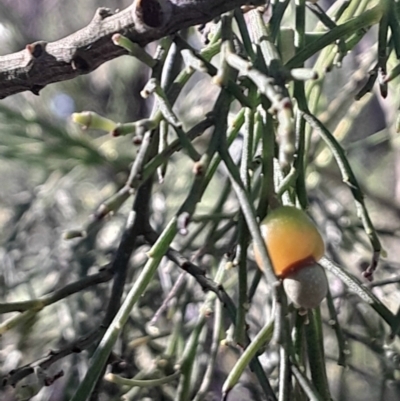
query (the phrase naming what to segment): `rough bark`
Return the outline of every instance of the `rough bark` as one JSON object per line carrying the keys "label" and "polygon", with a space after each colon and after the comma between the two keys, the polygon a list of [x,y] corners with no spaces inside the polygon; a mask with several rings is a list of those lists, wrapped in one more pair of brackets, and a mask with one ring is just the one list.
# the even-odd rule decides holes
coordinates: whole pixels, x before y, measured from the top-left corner
{"label": "rough bark", "polygon": [[187,27],[205,23],[217,17],[223,13],[246,4],[261,4],[260,0],[251,1],[247,0],[136,0],[127,8],[117,13],[113,14],[111,10],[104,8],[99,8],[91,22],[84,28],[66,37],[54,42],[48,42],[40,41],[27,45],[25,49],[16,53],[0,57],[0,99],[25,91],[30,91],[36,94],[47,85],[51,83],[72,79],[80,75],[89,73],[105,62],[127,53],[124,49],[115,45],[111,39],[114,34],[118,33],[123,35],[142,46]]}

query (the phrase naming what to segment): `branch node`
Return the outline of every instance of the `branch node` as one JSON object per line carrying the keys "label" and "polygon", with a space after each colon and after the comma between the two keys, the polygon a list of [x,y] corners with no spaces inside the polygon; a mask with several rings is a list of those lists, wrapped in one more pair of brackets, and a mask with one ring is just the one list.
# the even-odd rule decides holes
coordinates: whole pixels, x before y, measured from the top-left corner
{"label": "branch node", "polygon": [[43,55],[46,51],[47,42],[43,41],[39,41],[26,45],[26,50],[28,51],[32,58],[37,59]]}
{"label": "branch node", "polygon": [[34,95],[39,96],[40,93],[39,92],[45,87],[42,85],[33,85],[30,89],[30,90]]}
{"label": "branch node", "polygon": [[73,57],[71,61],[71,65],[73,70],[76,70],[82,72],[87,72],[90,70],[90,66],[87,60],[77,51]]}
{"label": "branch node", "polygon": [[97,22],[105,19],[113,15],[114,14],[112,10],[108,8],[102,7],[101,7],[97,9],[93,18],[92,21]]}
{"label": "branch node", "polygon": [[172,7],[170,2],[165,0],[136,0],[135,9],[135,13],[137,18],[145,25],[152,28],[159,28],[167,23],[170,17]]}

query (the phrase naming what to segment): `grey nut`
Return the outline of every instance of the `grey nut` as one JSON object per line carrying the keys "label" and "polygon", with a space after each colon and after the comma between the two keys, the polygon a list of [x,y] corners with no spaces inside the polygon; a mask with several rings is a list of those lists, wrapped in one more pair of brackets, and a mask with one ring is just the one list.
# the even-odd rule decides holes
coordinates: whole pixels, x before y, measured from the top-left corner
{"label": "grey nut", "polygon": [[296,306],[306,309],[311,309],[316,308],[327,295],[328,287],[327,279],[324,271],[322,267],[316,263],[313,263],[298,270],[288,275],[283,281],[283,285],[286,293]]}

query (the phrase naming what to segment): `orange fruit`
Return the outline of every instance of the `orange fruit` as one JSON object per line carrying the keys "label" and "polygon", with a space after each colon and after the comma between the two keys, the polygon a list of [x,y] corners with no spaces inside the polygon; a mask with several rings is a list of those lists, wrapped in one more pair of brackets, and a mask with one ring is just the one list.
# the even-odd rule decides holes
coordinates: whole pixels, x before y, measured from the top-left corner
{"label": "orange fruit", "polygon": [[[317,262],[324,254],[325,248],[323,239],[317,228],[304,211],[290,206],[284,206],[271,211],[261,223],[261,231],[276,275],[283,280],[283,286],[288,297],[296,306],[305,309],[316,308],[326,296],[328,289],[328,282],[323,268]],[[256,246],[254,250],[257,264],[261,268],[263,262]]]}
{"label": "orange fruit", "polygon": [[[324,255],[325,249],[324,242],[321,235],[311,219],[307,216],[305,212],[292,206],[285,206],[272,210],[261,223],[261,232],[265,242],[275,273],[278,277],[283,278],[305,265],[316,262]],[[255,258],[258,266],[262,266],[260,254],[255,246]]]}

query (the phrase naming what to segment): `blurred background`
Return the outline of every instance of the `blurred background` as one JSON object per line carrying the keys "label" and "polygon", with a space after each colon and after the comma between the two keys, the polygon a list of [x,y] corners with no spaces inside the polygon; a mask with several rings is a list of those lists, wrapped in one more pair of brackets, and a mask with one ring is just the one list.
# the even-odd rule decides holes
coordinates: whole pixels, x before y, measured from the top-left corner
{"label": "blurred background", "polygon": [[[71,113],[90,110],[119,122],[135,121],[150,115],[153,99],[142,99],[140,93],[149,77],[150,70],[132,57],[125,56],[103,65],[91,74],[45,87],[39,97],[29,93],[15,95],[0,101],[0,302],[13,302],[36,298],[96,271],[110,261],[118,245],[130,205],[129,201],[116,214],[83,239],[64,240],[64,231],[84,228],[96,208],[124,184],[138,149],[129,136],[118,138],[93,130],[83,131],[70,120]],[[338,68],[334,67],[326,75],[316,113],[341,143],[363,190],[368,208],[383,245],[384,255],[375,276],[376,281],[392,279],[393,283],[375,286],[373,292],[395,314],[400,303],[400,273],[400,140],[396,128],[399,104],[399,81],[390,82],[388,98],[383,99],[375,88],[357,102],[354,97],[365,83],[375,63],[377,28],[372,28]],[[329,275],[330,286],[347,346],[347,367],[337,366],[337,342],[323,303],[325,349],[331,390],[335,400],[400,400],[400,342],[389,338],[389,330],[381,318],[337,278]],[[127,364],[125,375],[132,377],[168,351],[168,363],[173,364],[182,351],[197,318],[204,294],[192,278],[181,276],[177,266],[163,260],[156,282],[152,283],[134,310],[115,351]],[[307,180],[310,210],[325,238],[329,256],[359,278],[371,258],[370,244],[357,216],[353,200],[327,147],[314,133],[311,141]],[[83,335],[100,324],[110,285],[105,283],[51,305],[0,337],[0,376],[20,366],[33,361]],[[131,3],[127,0],[66,0],[1,0],[0,5],[0,55],[13,53],[38,40],[55,41],[87,25],[99,6],[122,10]],[[237,239],[237,218],[239,206],[227,180],[226,172],[221,167],[211,182],[189,228],[189,236],[177,238],[173,244],[188,257],[198,254],[202,264],[212,273],[222,257],[233,250]],[[192,161],[180,151],[172,156],[163,183],[155,183],[152,200],[152,225],[160,232],[188,194],[192,179]],[[174,110],[188,128],[212,109],[218,91],[205,74],[196,73],[182,91]],[[68,400],[86,371],[91,350],[63,358],[51,369],[64,371],[64,377],[42,390],[33,400]],[[221,386],[238,356],[238,351],[228,345],[221,345],[218,355],[215,374],[206,400],[219,399]],[[262,281],[254,296],[248,317],[249,333],[253,337],[263,324],[270,308],[267,285]],[[247,370],[228,400],[263,399],[251,372]],[[173,400],[175,385],[131,391],[130,400]],[[200,339],[197,368],[200,373],[205,370],[213,324],[212,319],[206,325]],[[181,291],[152,328],[148,324],[177,280],[182,280]],[[272,346],[260,358],[273,384],[277,385],[277,352]],[[146,260],[144,245],[133,253],[128,283],[134,280]],[[123,392],[118,386],[105,382],[99,400],[117,400]],[[227,275],[225,287],[235,300],[237,275],[233,268]],[[11,401],[16,399],[14,388],[0,388],[0,399]],[[168,350],[176,324],[182,328],[173,353]],[[202,46],[201,38],[195,29],[185,34],[196,47]],[[285,26],[293,27],[293,7],[289,6],[283,21]],[[207,133],[194,143],[200,154],[209,140]],[[308,30],[318,29],[316,17],[309,12],[307,16]],[[231,148],[233,155],[240,157],[241,141],[240,135]],[[257,269],[249,250],[249,283]],[[327,11],[333,2],[319,1],[320,6]],[[151,43],[147,50],[153,54],[156,45]],[[389,66],[395,66],[396,60],[389,58]],[[3,324],[10,315],[0,316]],[[232,118],[239,111],[232,107]]]}

